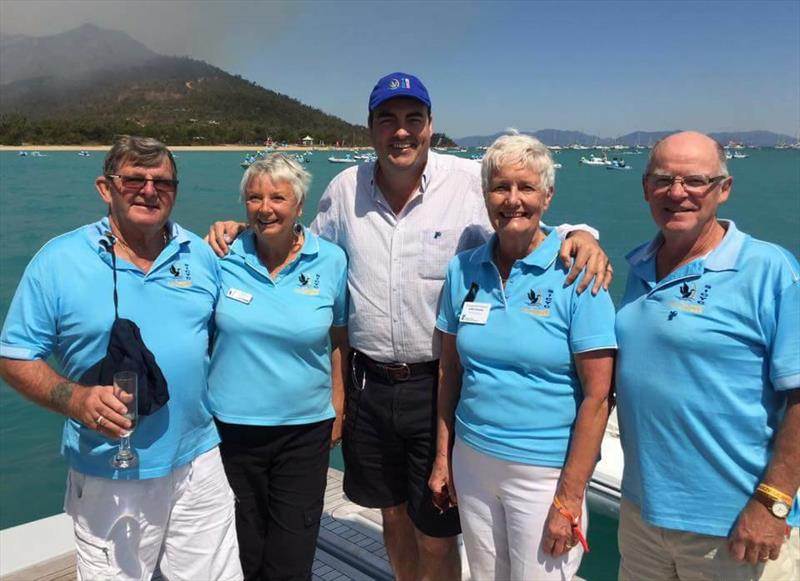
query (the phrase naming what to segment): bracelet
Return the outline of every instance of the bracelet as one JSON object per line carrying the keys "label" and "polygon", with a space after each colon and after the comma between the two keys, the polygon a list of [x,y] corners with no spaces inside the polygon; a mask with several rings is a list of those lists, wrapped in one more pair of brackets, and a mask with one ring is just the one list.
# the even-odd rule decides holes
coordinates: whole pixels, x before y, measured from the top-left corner
{"label": "bracelet", "polygon": [[757,488],[757,491],[760,492],[769,498],[774,501],[781,502],[791,506],[793,502],[793,498],[792,497],[773,487],[763,483],[760,483]]}
{"label": "bracelet", "polygon": [[553,505],[559,513],[569,521],[572,530],[573,536],[577,538],[583,548],[585,553],[589,553],[589,547],[588,542],[581,530],[579,516],[574,516],[563,504],[558,498],[557,496],[554,496]]}

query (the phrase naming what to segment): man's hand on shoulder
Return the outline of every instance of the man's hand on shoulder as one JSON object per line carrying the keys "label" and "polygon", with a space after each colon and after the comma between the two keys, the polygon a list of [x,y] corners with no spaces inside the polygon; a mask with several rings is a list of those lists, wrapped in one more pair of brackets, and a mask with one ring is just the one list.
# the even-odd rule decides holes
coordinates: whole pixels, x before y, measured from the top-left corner
{"label": "man's hand on shoulder", "polygon": [[740,514],[728,540],[728,546],[731,556],[738,561],[745,561],[753,565],[770,560],[776,560],[779,556],[786,532],[786,522],[773,516],[766,507],[755,499],[751,499]]}
{"label": "man's hand on shoulder", "polygon": [[590,233],[582,231],[572,231],[562,243],[560,251],[560,260],[570,270],[565,281],[566,285],[573,284],[581,272],[585,270],[585,275],[577,288],[578,293],[582,292],[594,281],[592,292],[595,296],[602,288],[607,290],[613,279],[613,269],[606,254],[595,239]]}
{"label": "man's hand on shoulder", "polygon": [[248,226],[244,223],[233,221],[217,221],[209,228],[209,232],[203,239],[210,245],[212,249],[219,257],[223,257],[227,255],[229,251],[229,246]]}

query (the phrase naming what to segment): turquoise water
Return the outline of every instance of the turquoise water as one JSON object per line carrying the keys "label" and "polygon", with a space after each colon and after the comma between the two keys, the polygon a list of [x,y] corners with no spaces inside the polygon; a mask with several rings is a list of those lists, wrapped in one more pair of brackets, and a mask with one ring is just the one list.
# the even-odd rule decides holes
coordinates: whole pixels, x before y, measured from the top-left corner
{"label": "turquoise water", "polygon": [[[97,219],[105,209],[92,184],[102,165],[102,154],[95,152],[85,159],[72,152],[53,152],[42,158],[18,157],[15,152],[0,152],[0,315],[4,316],[25,265],[44,242],[56,235]],[[60,512],[66,471],[58,450],[63,421],[56,415],[35,407],[4,385],[0,389],[0,529]],[[601,242],[615,265],[617,276],[611,290],[618,301],[628,271],[623,256],[634,245],[651,237],[654,229],[640,190],[640,176],[646,162],[646,155],[625,156],[634,171],[618,172],[577,164],[581,152],[561,152],[555,159],[564,166],[557,173],[557,191],[546,220],[549,224],[586,222],[601,230]],[[739,229],[789,248],[797,257],[800,253],[800,151],[756,150],[746,160],[731,160],[728,165],[735,179],[731,200],[721,209],[720,216],[735,220]],[[180,152],[178,157],[181,185],[174,218],[189,229],[202,234],[215,219],[243,217],[243,209],[238,201],[241,153]],[[590,580],[616,578],[616,522],[593,514],[590,529],[591,552],[585,559],[580,574]],[[308,167],[315,177],[306,204],[305,220],[310,222],[325,185],[345,166],[326,162],[328,154],[317,151]],[[341,468],[341,457],[335,452],[331,462]]]}

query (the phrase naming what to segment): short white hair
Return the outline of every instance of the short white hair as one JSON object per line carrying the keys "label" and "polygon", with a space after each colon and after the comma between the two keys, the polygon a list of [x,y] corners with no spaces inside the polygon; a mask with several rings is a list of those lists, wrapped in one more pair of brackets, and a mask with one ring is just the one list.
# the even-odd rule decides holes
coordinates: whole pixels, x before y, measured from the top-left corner
{"label": "short white hair", "polygon": [[539,187],[548,192],[555,184],[555,169],[551,153],[544,144],[534,137],[528,135],[520,134],[515,130],[510,134],[499,137],[487,150],[483,158],[481,172],[483,193],[487,195],[490,189],[491,178],[501,167],[525,165],[537,173],[540,181]]}
{"label": "short white hair", "polygon": [[243,176],[239,186],[240,200],[244,201],[247,188],[253,179],[260,176],[266,176],[273,182],[286,182],[291,185],[298,204],[302,203],[311,183],[311,174],[307,171],[296,161],[280,153],[273,153],[265,158],[254,162],[248,167]]}

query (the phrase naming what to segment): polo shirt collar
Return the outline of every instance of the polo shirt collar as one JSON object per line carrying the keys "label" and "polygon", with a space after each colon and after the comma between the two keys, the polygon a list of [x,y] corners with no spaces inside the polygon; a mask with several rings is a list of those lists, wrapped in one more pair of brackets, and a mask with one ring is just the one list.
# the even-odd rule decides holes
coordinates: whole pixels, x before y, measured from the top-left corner
{"label": "polo shirt collar", "polygon": [[[718,221],[726,226],[726,232],[720,244],[715,248],[704,258],[699,259],[689,264],[695,264],[699,272],[706,270],[714,271],[737,270],[737,263],[747,236],[736,228],[735,223],[731,220],[725,220],[719,219]],[[655,274],[655,259],[658,250],[664,242],[663,234],[659,233],[649,243],[630,252],[626,257],[632,270],[638,274],[640,278],[647,279],[650,274]],[[669,275],[665,280],[673,277]]]}
{"label": "polo shirt collar", "polygon": [[[110,218],[105,216],[100,220],[91,225],[88,229],[88,234],[89,240],[93,247],[100,253],[105,252],[105,247],[101,245],[101,240],[107,240],[107,234],[111,232]],[[179,224],[169,219],[166,226],[169,237],[168,246],[174,242],[180,245],[190,241],[187,233]]]}
{"label": "polo shirt collar", "polygon": [[742,249],[747,236],[736,228],[735,223],[731,220],[719,220],[727,225],[727,231],[721,242],[708,256],[705,261],[705,269],[714,271],[737,270],[737,266]]}
{"label": "polo shirt collar", "polygon": [[[558,256],[561,244],[558,234],[553,228],[542,243],[532,252],[523,258],[517,261],[529,266],[545,270],[555,261]],[[497,235],[495,232],[486,243],[475,250],[471,258],[472,263],[488,263],[493,261],[493,252],[497,242]]]}
{"label": "polo shirt collar", "polygon": [[319,238],[307,227],[303,226],[304,242],[300,252],[301,255],[308,256],[318,255],[319,251]]}
{"label": "polo shirt collar", "polygon": [[[239,257],[250,265],[263,270],[264,267],[258,257],[256,235],[251,229],[247,229],[233,241],[230,247],[230,254],[235,255]],[[320,245],[318,237],[305,226],[303,228],[304,238],[304,242],[299,254],[301,256],[316,256],[319,252]]]}

